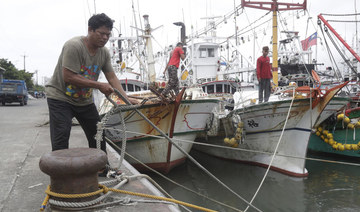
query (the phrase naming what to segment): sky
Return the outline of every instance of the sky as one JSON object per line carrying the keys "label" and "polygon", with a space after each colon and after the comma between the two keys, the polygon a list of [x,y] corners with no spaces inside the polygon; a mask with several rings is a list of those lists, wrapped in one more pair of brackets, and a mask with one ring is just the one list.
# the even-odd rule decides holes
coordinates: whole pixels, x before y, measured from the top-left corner
{"label": "sky", "polygon": [[[38,0],[0,0],[0,58],[8,59],[19,69],[24,69],[32,73],[38,72],[34,76],[34,80],[43,85],[44,77],[51,77],[63,45],[67,40],[75,36],[87,35],[87,21],[93,13],[105,13],[110,17],[115,20],[113,32],[117,35],[118,31],[124,36],[134,36],[136,31],[130,26],[135,26],[132,2],[134,3],[135,15],[137,19],[145,14],[149,15],[150,23],[152,28],[161,27],[153,33],[159,49],[179,41],[179,28],[172,24],[179,21],[185,22],[187,29],[187,34],[191,33],[191,26],[194,32],[204,27],[206,22],[203,18],[213,16],[223,16],[229,13],[237,6],[241,4],[241,0],[184,0],[178,1],[170,0]],[[321,13],[351,14],[356,12],[354,0],[344,0],[340,2],[336,0],[307,0],[307,12],[302,11],[296,12],[281,12],[282,19],[286,19],[288,30],[298,30],[301,40],[315,32],[317,23],[317,15]],[[240,30],[267,13],[267,11],[247,8],[237,18],[237,25]],[[271,30],[271,22],[257,29],[258,36],[255,49],[245,49],[244,52],[250,52],[257,57],[261,54],[260,46],[269,44],[271,37],[270,33],[259,33]],[[349,45],[354,45],[355,23],[331,23],[341,36],[345,37]],[[234,33],[234,19],[227,20],[227,26],[219,27],[217,34],[225,36]],[[281,2],[302,3],[302,0],[278,0]],[[255,36],[250,32],[243,36],[250,41]],[[318,52],[319,58],[323,56],[320,50],[325,50],[325,46],[318,46]],[[266,20],[272,16],[267,15],[262,21]],[[360,9],[360,1],[356,7]],[[299,19],[293,18],[298,14]],[[309,23],[306,31],[307,19]],[[313,19],[308,19],[309,15]],[[138,28],[140,23],[137,21]],[[268,2],[271,0],[262,0]]]}

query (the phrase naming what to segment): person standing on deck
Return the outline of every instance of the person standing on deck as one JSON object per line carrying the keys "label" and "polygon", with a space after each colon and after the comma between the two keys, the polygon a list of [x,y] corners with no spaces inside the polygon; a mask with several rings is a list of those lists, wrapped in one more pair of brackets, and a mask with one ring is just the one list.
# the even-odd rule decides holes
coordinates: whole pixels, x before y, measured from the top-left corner
{"label": "person standing on deck", "polygon": [[272,79],[272,75],[270,62],[270,58],[267,56],[269,52],[269,48],[266,46],[264,46],[262,51],[263,55],[257,59],[257,69],[256,67],[257,73],[257,78],[259,82],[259,103],[266,102],[269,100],[271,89],[270,80]]}
{"label": "person standing on deck", "polygon": [[[85,133],[90,148],[97,148],[95,136],[97,131],[97,124],[100,120],[98,112],[93,100],[93,88],[98,89],[107,96],[113,92],[115,87],[126,98],[128,98],[115,74],[111,64],[109,52],[105,45],[109,39],[113,25],[113,22],[105,13],[94,15],[88,20],[88,35],[75,37],[69,40],[64,44],[52,77],[50,81],[46,86],[47,101],[49,110],[50,126],[50,134],[52,147],[52,151],[60,150],[69,148],[69,140],[73,116],[77,119]],[[101,70],[109,83],[97,82]],[[106,152],[105,142],[103,140],[101,144],[101,149]],[[128,99],[132,104],[136,104],[137,100]]]}
{"label": "person standing on deck", "polygon": [[183,43],[179,42],[176,47],[171,53],[170,55],[170,59],[163,73],[165,75],[166,70],[168,70],[168,74],[169,78],[168,84],[162,92],[163,96],[167,96],[170,91],[170,90],[174,90],[175,94],[178,95],[179,91],[179,82],[177,74],[177,71],[179,67],[180,61],[180,57],[183,61],[185,59],[185,55],[183,49]]}

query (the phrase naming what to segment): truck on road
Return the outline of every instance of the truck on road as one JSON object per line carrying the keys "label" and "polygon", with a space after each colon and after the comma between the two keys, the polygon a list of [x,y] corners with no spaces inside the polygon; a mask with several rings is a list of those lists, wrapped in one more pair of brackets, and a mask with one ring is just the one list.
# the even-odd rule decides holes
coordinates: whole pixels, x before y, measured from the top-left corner
{"label": "truck on road", "polygon": [[6,103],[19,102],[21,106],[26,105],[27,105],[28,99],[28,93],[25,81],[23,80],[15,80],[3,79],[2,74],[3,71],[4,73],[4,69],[0,67],[3,70],[0,70],[0,101],[2,105],[5,105]]}

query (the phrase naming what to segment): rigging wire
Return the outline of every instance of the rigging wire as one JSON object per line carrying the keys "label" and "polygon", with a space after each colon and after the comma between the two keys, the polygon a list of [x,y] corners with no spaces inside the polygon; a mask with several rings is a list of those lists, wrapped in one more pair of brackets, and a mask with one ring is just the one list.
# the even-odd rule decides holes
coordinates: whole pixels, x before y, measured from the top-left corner
{"label": "rigging wire", "polygon": [[324,40],[325,44],[329,57],[331,63],[333,67],[337,67],[334,70],[334,72],[338,79],[344,78],[343,77],[339,71],[339,66],[338,68],[336,61],[335,63],[335,59],[334,56],[330,50],[330,46],[329,46],[323,30],[323,29],[320,24],[321,24],[319,19],[318,24],[320,25],[320,29],[322,33]]}
{"label": "rigging wire", "polygon": [[87,0],[87,3],[89,15],[91,18],[91,13],[90,8],[89,1]]}
{"label": "rigging wire", "polygon": [[[159,128],[153,123],[142,113],[136,108],[133,108],[141,118],[142,118],[148,123],[169,142],[173,145],[183,154],[197,166],[209,176],[225,188],[230,192],[246,203],[247,205],[252,207],[253,208],[258,211],[262,211],[250,203],[244,198],[219,179],[213,174],[209,171],[203,166],[199,163],[189,154],[176,143]],[[130,102],[122,96],[118,90],[114,89],[116,93],[125,103],[130,105]],[[115,101],[114,103],[113,101],[113,105],[116,105]],[[109,98],[107,99],[111,101]]]}
{"label": "rigging wire", "polygon": [[324,13],[326,14],[321,13],[321,15],[326,16],[356,16],[360,15],[360,13],[348,14],[330,14]]}
{"label": "rigging wire", "polygon": [[[199,196],[200,196],[213,202],[231,209],[235,211],[237,211],[241,212],[242,211],[238,209],[233,207],[233,206],[228,205],[217,200],[204,195],[193,190],[175,181],[161,173],[150,167],[135,157],[130,154],[126,152],[124,153],[133,160],[145,167],[149,170],[153,172],[161,177],[166,180],[181,188]],[[116,150],[120,150],[120,148],[110,139],[106,137],[104,138],[110,143],[112,147],[118,149]],[[169,196],[171,197],[169,193],[168,195],[167,192],[163,192],[165,193]]]}
{"label": "rigging wire", "polygon": [[96,0],[94,0],[94,14],[96,14]]}
{"label": "rigging wire", "polygon": [[329,22],[335,22],[350,23],[356,23],[360,22],[360,21],[352,20],[326,20]]}
{"label": "rigging wire", "polygon": [[350,63],[349,61],[350,59],[345,57],[347,56],[343,54],[340,49],[338,45],[337,46],[333,38],[327,28],[325,28],[325,32],[326,32],[329,38],[340,55],[343,59],[346,64],[351,68],[352,72],[355,72],[353,73],[357,74],[355,69],[354,68]]}

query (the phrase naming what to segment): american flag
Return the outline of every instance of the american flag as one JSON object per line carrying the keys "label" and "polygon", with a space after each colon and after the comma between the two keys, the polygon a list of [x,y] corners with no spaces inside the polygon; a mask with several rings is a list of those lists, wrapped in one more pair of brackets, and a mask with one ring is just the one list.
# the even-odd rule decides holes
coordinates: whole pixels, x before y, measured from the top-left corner
{"label": "american flag", "polygon": [[302,48],[305,52],[310,46],[318,44],[317,43],[317,32],[316,32],[310,36],[306,39],[302,41],[301,40]]}

